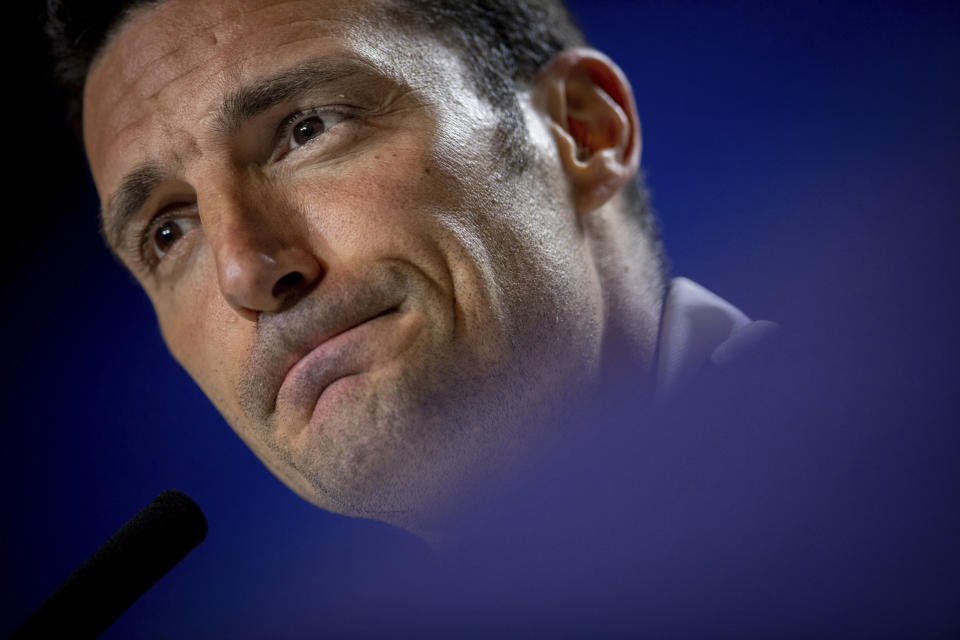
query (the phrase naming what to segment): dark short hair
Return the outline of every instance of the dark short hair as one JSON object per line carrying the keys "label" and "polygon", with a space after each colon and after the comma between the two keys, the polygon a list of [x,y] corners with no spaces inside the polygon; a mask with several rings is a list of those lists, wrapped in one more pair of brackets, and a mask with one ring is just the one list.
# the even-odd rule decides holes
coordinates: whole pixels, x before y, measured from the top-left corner
{"label": "dark short hair", "polygon": [[[462,55],[470,79],[477,91],[501,115],[497,134],[506,160],[515,171],[524,172],[531,160],[522,111],[516,94],[517,88],[527,84],[562,50],[587,44],[586,38],[561,0],[388,0],[378,10],[378,16],[402,26],[437,34]],[[66,91],[68,116],[76,131],[80,131],[83,88],[89,68],[117,26],[134,10],[164,1],[155,0],[47,0],[47,35],[50,40],[56,77]],[[656,216],[650,206],[648,192],[641,172],[624,188],[622,193],[626,208],[632,211],[650,245],[662,275],[665,264]]]}

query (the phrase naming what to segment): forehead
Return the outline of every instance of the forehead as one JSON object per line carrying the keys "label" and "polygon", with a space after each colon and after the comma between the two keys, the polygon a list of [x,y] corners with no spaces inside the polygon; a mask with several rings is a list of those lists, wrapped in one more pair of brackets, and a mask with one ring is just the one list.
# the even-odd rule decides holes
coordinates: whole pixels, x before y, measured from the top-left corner
{"label": "forehead", "polygon": [[[283,47],[294,47],[297,43],[323,36],[355,37],[374,28],[374,21],[363,19],[372,13],[375,3],[370,0],[162,0],[136,9],[121,20],[94,63],[91,72],[107,66],[114,82],[139,85],[145,93],[151,89],[143,74],[163,76],[168,71],[199,71],[204,65],[221,59],[242,58],[252,40],[260,46],[274,44],[280,49],[274,53],[282,54]],[[110,54],[119,51],[119,57]]]}
{"label": "forehead", "polygon": [[156,147],[155,141],[144,138],[146,123],[163,121],[168,129],[160,134],[165,141],[182,133],[170,129],[171,123],[196,123],[209,115],[213,107],[233,88],[307,58],[350,58],[369,63],[387,76],[410,76],[422,72],[411,68],[410,61],[436,58],[410,51],[411,45],[426,46],[425,42],[404,42],[406,70],[396,54],[399,34],[375,18],[374,0],[168,0],[134,11],[115,32],[89,71],[84,94],[84,140],[98,186],[106,179],[103,158],[111,158],[120,149]]}

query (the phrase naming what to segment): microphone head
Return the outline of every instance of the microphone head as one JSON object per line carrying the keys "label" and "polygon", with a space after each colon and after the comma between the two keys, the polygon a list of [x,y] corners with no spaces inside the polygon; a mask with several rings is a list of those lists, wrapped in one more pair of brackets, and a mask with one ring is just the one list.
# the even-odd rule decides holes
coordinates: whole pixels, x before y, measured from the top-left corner
{"label": "microphone head", "polygon": [[186,494],[176,489],[170,489],[161,493],[150,503],[134,516],[109,540],[107,544],[131,545],[127,548],[140,549],[133,546],[136,542],[154,544],[149,550],[153,553],[174,559],[169,569],[206,538],[208,530],[207,521],[200,507]]}
{"label": "microphone head", "polygon": [[131,518],[56,590],[10,638],[97,637],[143,593],[181,560],[207,536],[207,521],[202,511],[190,497],[177,490],[166,490]]}

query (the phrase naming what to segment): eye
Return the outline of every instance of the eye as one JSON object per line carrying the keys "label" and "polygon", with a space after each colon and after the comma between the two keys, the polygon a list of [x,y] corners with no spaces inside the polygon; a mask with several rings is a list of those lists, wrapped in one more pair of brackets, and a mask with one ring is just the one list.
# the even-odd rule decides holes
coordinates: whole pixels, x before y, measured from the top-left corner
{"label": "eye", "polygon": [[296,124],[292,134],[292,142],[298,146],[302,146],[312,138],[324,132],[326,128],[321,118],[313,116],[300,121]]}
{"label": "eye", "polygon": [[291,151],[303,146],[315,138],[325,133],[347,117],[346,115],[335,111],[327,111],[319,112],[314,111],[295,115],[288,120],[289,125],[289,141],[288,150]]}
{"label": "eye", "polygon": [[154,262],[163,258],[183,236],[199,224],[195,218],[182,216],[178,217],[170,217],[159,221],[153,226],[148,239],[148,249]]}

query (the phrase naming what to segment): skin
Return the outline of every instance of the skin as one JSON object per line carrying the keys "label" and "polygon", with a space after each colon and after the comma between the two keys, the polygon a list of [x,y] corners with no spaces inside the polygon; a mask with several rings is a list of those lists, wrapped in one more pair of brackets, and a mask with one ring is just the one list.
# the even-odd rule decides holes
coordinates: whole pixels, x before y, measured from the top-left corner
{"label": "skin", "polygon": [[[616,335],[635,364],[638,390],[649,382],[660,306],[648,255],[616,204],[616,191],[635,172],[639,158],[639,128],[629,87],[618,69],[598,53],[582,50],[561,54],[532,89],[519,92],[536,163],[520,177],[507,171],[494,135],[498,114],[468,85],[458,56],[436,40],[370,22],[368,2],[169,0],[133,14],[117,31],[91,67],[84,96],[84,142],[103,208],[108,242],[149,294],[168,348],[262,461],[291,488],[316,505],[339,513],[382,519],[428,537],[440,529],[472,486],[498,476],[544,436],[534,425],[550,423],[551,409],[597,384],[611,338]],[[303,64],[348,72],[227,127],[222,106],[237,90]],[[154,188],[120,231],[117,222],[118,189],[138,166]],[[296,138],[282,127],[289,118],[312,119],[313,135]]]}

